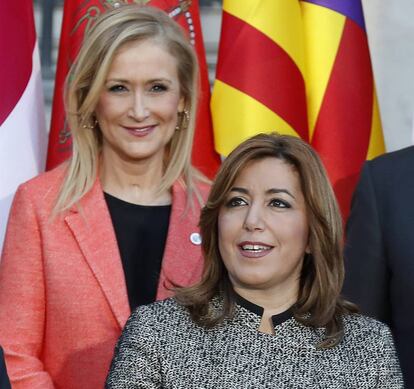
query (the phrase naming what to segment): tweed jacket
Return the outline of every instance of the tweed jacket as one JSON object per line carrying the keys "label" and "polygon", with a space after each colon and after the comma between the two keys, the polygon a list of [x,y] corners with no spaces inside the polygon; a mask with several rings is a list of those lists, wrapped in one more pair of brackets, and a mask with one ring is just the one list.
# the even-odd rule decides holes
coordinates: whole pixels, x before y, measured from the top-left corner
{"label": "tweed jacket", "polygon": [[[339,345],[328,349],[319,349],[315,347],[323,338],[324,330],[305,327],[289,315],[281,321],[274,320],[275,335],[258,332],[261,316],[241,305],[236,305],[234,317],[211,329],[204,329],[192,321],[186,308],[181,307],[173,298],[138,308],[129,319],[118,344],[106,384],[106,389],[202,389],[262,389],[266,388],[291,389],[370,389],[374,388],[389,389],[403,389],[402,378],[391,335],[387,326],[373,319],[359,315],[344,316],[345,336]],[[220,303],[217,299],[212,305],[212,309],[220,309]]]}
{"label": "tweed jacket", "polygon": [[[60,167],[53,171],[43,174],[20,186],[15,196],[10,214],[0,266],[0,343],[4,348],[9,375],[14,389],[56,388],[75,389],[103,388],[116,342],[130,313],[126,287],[122,265],[115,235],[99,179],[94,184],[93,188],[80,200],[79,207],[74,207],[60,216],[51,219],[51,211],[64,175],[64,169]],[[186,207],[186,190],[180,180],[172,187],[172,207],[169,226],[156,299],[164,299],[170,295],[166,280],[182,285],[188,285],[198,280],[202,269],[202,256],[200,246],[191,242],[190,236],[198,232],[199,202],[194,200],[194,209]],[[200,190],[205,198],[209,186],[200,186]]]}

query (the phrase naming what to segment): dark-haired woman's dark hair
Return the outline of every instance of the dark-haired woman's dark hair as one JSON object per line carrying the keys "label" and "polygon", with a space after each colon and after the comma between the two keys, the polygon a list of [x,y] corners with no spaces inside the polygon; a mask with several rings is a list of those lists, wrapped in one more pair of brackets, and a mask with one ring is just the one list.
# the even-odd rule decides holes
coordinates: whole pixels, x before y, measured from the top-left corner
{"label": "dark-haired woman's dark hair", "polygon": [[[234,305],[234,292],[221,256],[218,243],[218,215],[236,179],[244,168],[251,162],[267,158],[277,158],[292,166],[299,175],[302,191],[304,196],[309,224],[309,245],[311,254],[305,254],[301,275],[297,302],[294,308],[294,318],[306,326],[325,328],[325,339],[319,346],[323,348],[332,347],[339,343],[343,336],[342,315],[357,312],[357,307],[340,296],[344,275],[342,221],[334,193],[321,160],[309,144],[297,137],[275,134],[258,134],[240,144],[224,161],[213,184],[208,200],[201,213],[200,226],[203,239],[202,246],[205,262],[202,278],[198,284],[190,287],[176,289],[176,297],[179,303],[188,308],[194,321],[202,326],[211,327],[232,316]],[[209,311],[209,303],[215,295],[221,295],[223,299],[223,310],[217,315],[211,315]]]}

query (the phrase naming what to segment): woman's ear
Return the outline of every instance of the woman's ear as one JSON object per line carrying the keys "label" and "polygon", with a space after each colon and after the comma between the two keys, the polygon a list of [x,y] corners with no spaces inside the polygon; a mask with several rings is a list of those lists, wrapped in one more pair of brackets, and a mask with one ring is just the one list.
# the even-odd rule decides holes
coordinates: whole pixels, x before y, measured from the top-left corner
{"label": "woman's ear", "polygon": [[183,112],[185,110],[186,106],[185,98],[184,97],[180,97],[179,103],[178,106],[178,112]]}

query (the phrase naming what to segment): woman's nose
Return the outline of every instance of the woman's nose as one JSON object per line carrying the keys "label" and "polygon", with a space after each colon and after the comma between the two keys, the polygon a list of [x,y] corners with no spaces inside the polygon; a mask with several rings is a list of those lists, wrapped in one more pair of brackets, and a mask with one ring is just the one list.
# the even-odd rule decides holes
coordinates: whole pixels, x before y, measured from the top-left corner
{"label": "woman's nose", "polygon": [[265,225],[262,212],[260,208],[256,206],[251,206],[246,214],[246,216],[244,220],[243,228],[247,230],[248,231],[259,231],[263,230]]}
{"label": "woman's nose", "polygon": [[147,102],[145,97],[142,93],[138,92],[133,95],[133,96],[129,110],[128,115],[132,118],[138,121],[142,121],[146,119],[149,115],[149,110],[147,106]]}

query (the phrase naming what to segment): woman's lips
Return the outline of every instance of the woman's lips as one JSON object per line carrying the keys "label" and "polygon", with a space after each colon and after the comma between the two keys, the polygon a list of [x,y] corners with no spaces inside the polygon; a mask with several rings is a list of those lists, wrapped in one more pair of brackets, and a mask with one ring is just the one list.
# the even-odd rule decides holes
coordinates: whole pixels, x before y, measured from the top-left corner
{"label": "woman's lips", "polygon": [[154,130],[156,126],[154,125],[150,125],[152,126],[139,127],[141,128],[135,127],[122,127],[132,135],[136,137],[144,137],[146,136]]}
{"label": "woman's lips", "polygon": [[265,256],[271,252],[274,247],[274,246],[269,245],[261,242],[249,242],[245,241],[238,244],[239,252],[240,252],[242,256],[249,258],[260,258]]}

